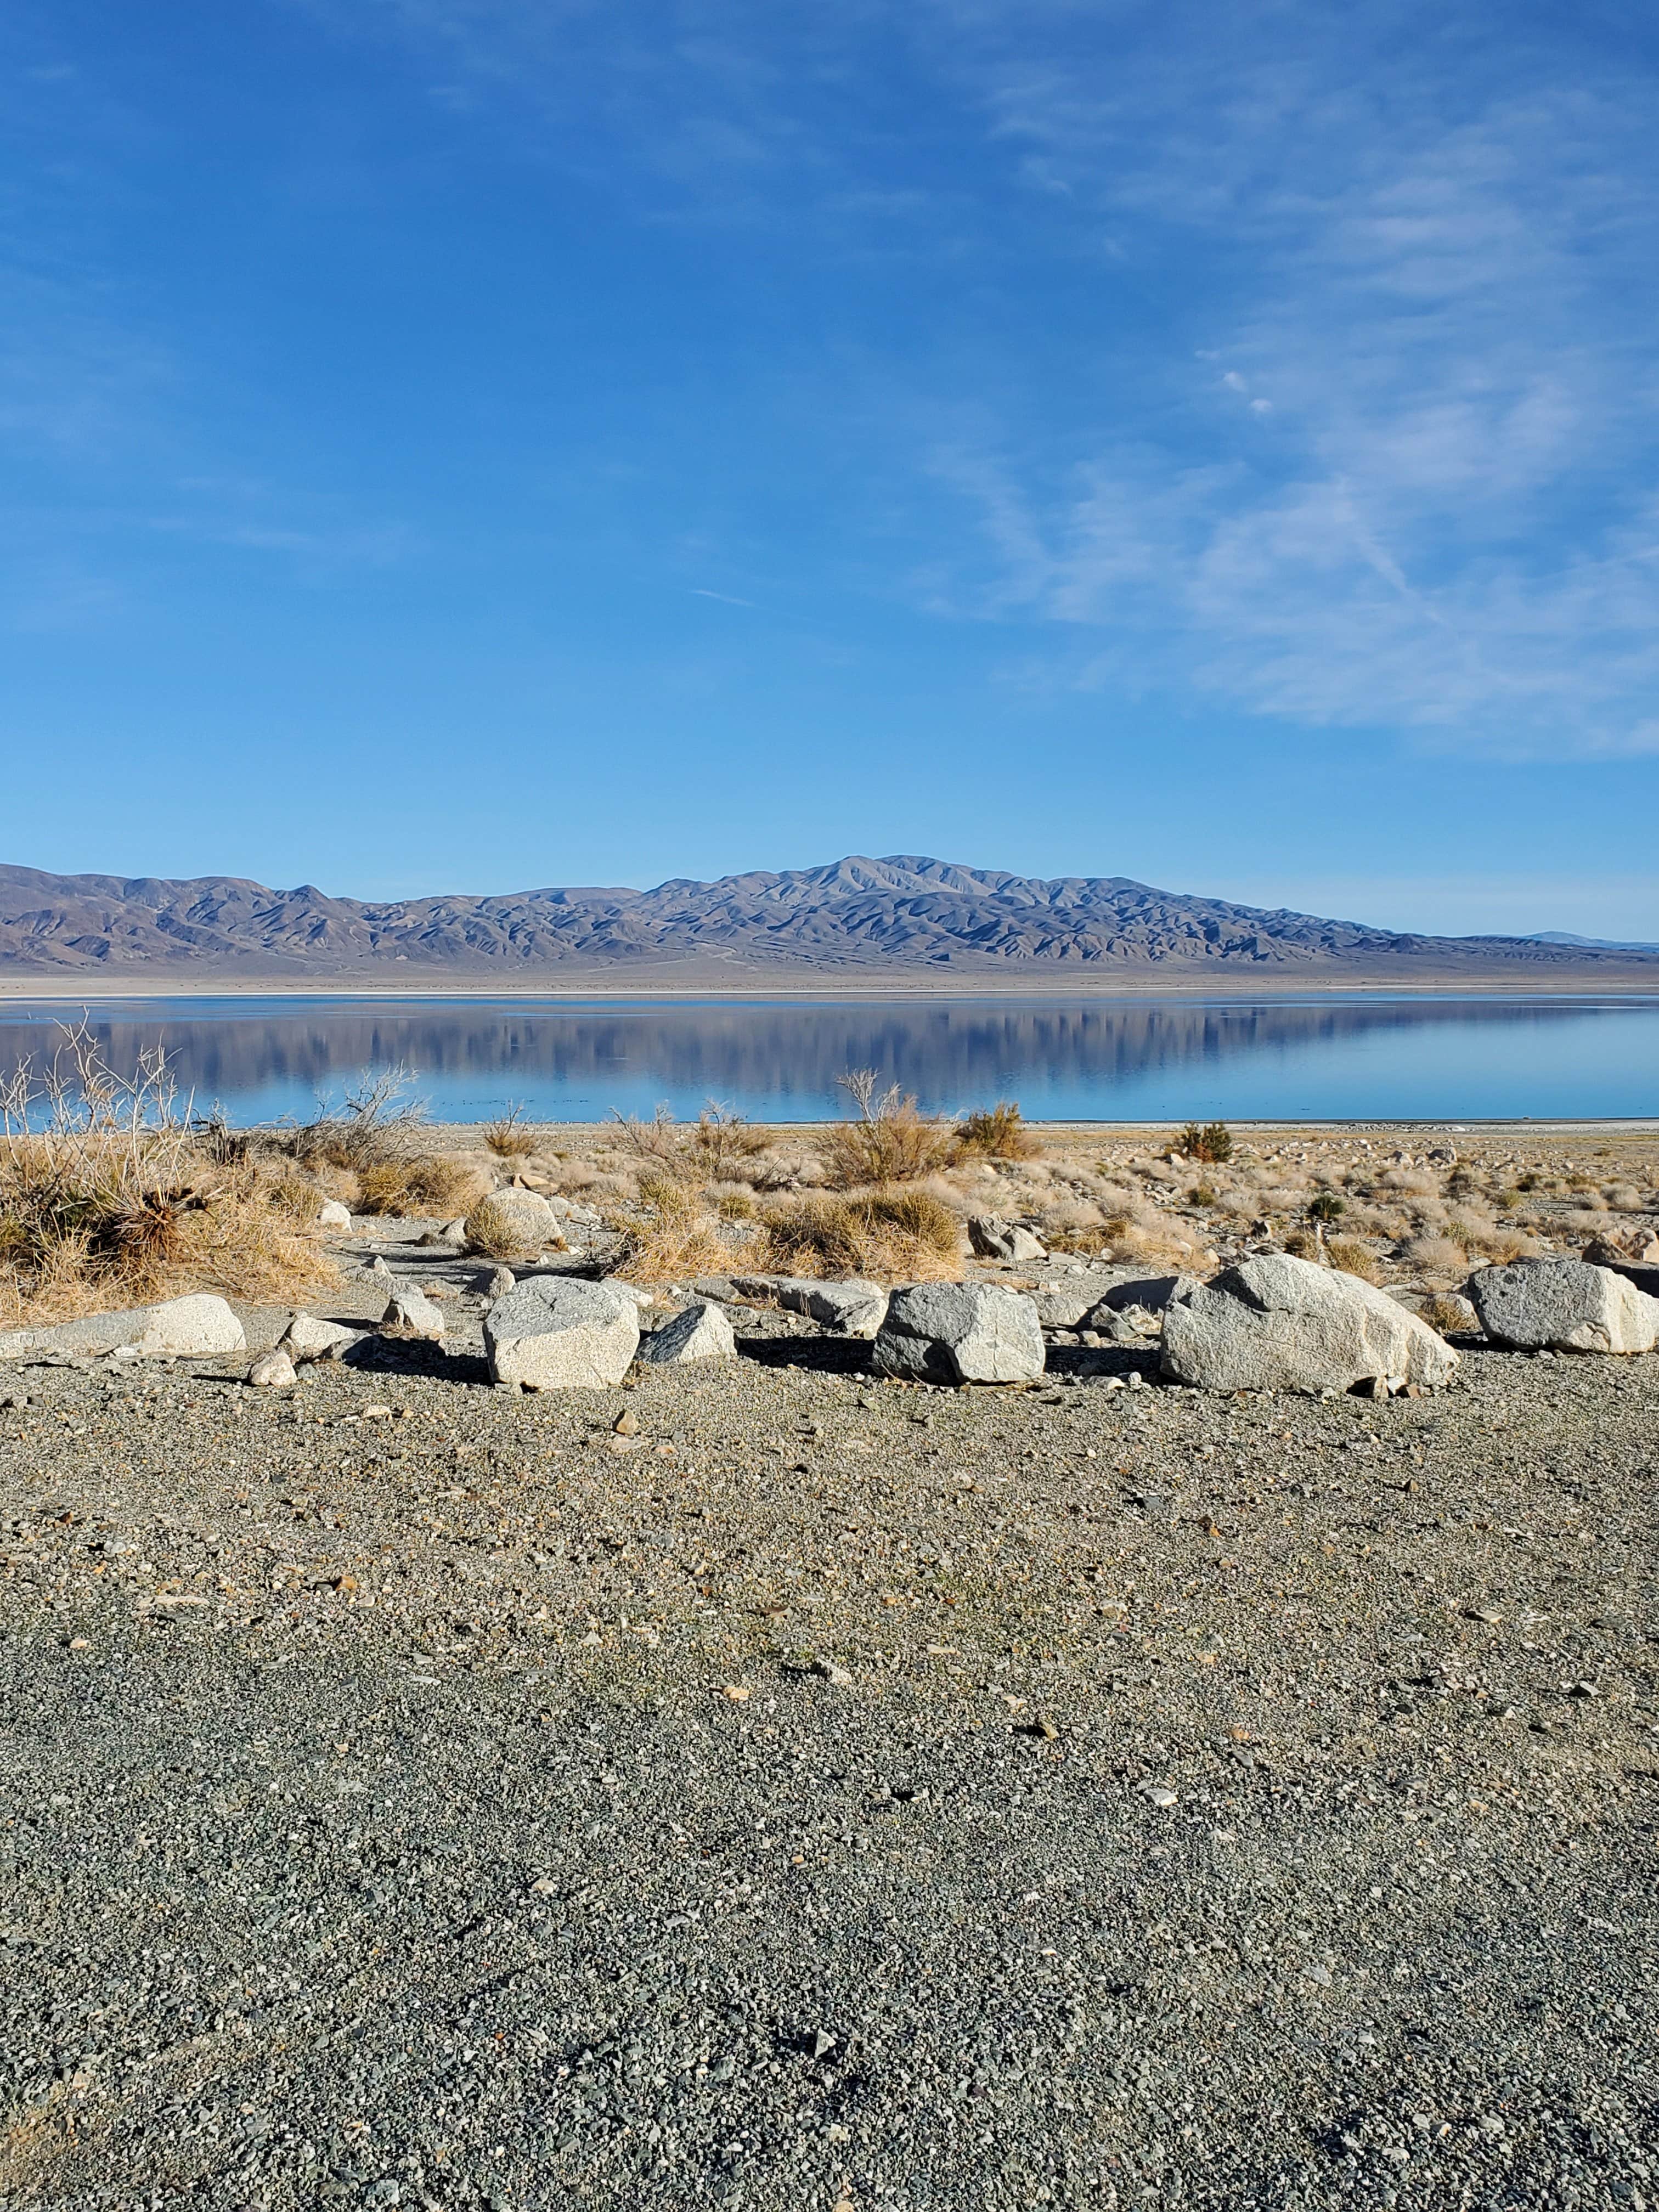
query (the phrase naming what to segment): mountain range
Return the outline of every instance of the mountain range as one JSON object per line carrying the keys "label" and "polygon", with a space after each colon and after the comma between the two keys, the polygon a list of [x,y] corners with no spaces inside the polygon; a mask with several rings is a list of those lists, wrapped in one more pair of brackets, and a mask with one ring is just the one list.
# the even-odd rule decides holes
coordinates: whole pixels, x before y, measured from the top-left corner
{"label": "mountain range", "polygon": [[1121,877],[1044,879],[905,855],[879,860],[850,857],[817,868],[665,883],[652,890],[582,887],[373,902],[217,876],[184,880],[55,873],[0,866],[0,977],[88,982],[413,987],[794,986],[924,981],[964,986],[1208,981],[1391,983],[1417,981],[1659,987],[1659,947],[1591,945],[1560,936],[1439,938],[1168,891]]}

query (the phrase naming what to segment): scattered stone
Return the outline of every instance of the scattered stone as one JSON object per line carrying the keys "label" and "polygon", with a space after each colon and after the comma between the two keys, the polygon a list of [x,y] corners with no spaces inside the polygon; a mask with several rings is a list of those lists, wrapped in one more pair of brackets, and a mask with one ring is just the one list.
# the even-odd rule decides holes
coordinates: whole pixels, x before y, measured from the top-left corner
{"label": "scattered stone", "polygon": [[376,1255],[369,1264],[367,1272],[378,1281],[390,1284],[393,1279],[392,1273],[383,1255]]}
{"label": "scattered stone", "polygon": [[1031,1262],[1046,1259],[1048,1251],[1039,1237],[1024,1226],[996,1216],[972,1216],[966,1224],[971,1248],[979,1257],[1010,1262]]}
{"label": "scattered stone", "polygon": [[248,1370],[246,1381],[252,1387],[268,1389],[286,1389],[294,1387],[298,1379],[295,1364],[286,1352],[278,1348],[265,1352],[255,1359]]}
{"label": "scattered stone", "polygon": [[616,1286],[550,1275],[520,1284],[485,1314],[483,1331],[493,1381],[534,1389],[613,1387],[622,1382],[637,1352],[640,1334],[636,1302]]}
{"label": "scattered stone", "polygon": [[651,1334],[641,1340],[638,1356],[642,1363],[656,1365],[681,1365],[708,1359],[730,1358],[735,1356],[735,1340],[731,1322],[720,1307],[711,1303],[698,1302],[691,1304]]}
{"label": "scattered stone", "polygon": [[510,1268],[500,1265],[493,1271],[486,1288],[486,1294],[492,1301],[500,1299],[512,1292],[516,1286],[517,1279]]}
{"label": "scattered stone", "polygon": [[639,1434],[640,1425],[637,1416],[630,1410],[626,1410],[619,1415],[612,1425],[614,1432],[619,1436],[630,1437]]}
{"label": "scattered stone", "polygon": [[1030,1298],[1001,1285],[929,1283],[895,1290],[874,1346],[873,1363],[878,1373],[951,1384],[1020,1382],[1038,1380],[1044,1370],[1045,1351],[1036,1306]]}
{"label": "scattered stone", "polygon": [[241,1324],[224,1298],[203,1292],[154,1305],[94,1316],[49,1327],[0,1333],[0,1358],[23,1358],[39,1356],[94,1358],[124,1351],[137,1358],[207,1358],[234,1354],[247,1349]]}
{"label": "scattered stone", "polygon": [[295,1311],[277,1347],[296,1365],[342,1358],[347,1350],[362,1340],[368,1332],[322,1320],[303,1311]]}
{"label": "scattered stone", "polygon": [[1522,1261],[1478,1270],[1466,1286],[1486,1333],[1495,1342],[1515,1349],[1571,1351],[1627,1354],[1651,1352],[1659,1338],[1659,1303],[1613,1269],[1567,1258]]}
{"label": "scattered stone", "polygon": [[317,1218],[317,1225],[321,1229],[349,1231],[354,1224],[349,1209],[338,1200],[326,1198],[320,1206]]}
{"label": "scattered stone", "polygon": [[1259,1255],[1225,1270],[1209,1285],[1194,1284],[1170,1299],[1164,1314],[1161,1372],[1170,1379],[1210,1389],[1280,1389],[1341,1392],[1380,1376],[1436,1387],[1450,1380],[1460,1357],[1439,1335],[1386,1294],[1357,1278],[1285,1255]]}
{"label": "scattered stone", "polygon": [[819,1656],[813,1663],[813,1672],[834,1686],[845,1687],[854,1686],[854,1678],[852,1674],[836,1662]]}
{"label": "scattered stone", "polygon": [[778,1304],[843,1335],[867,1340],[876,1338],[886,1314],[890,1295],[883,1286],[860,1279],[828,1281],[782,1277],[775,1286]]}
{"label": "scattered stone", "polygon": [[382,1337],[400,1340],[440,1342],[446,1333],[445,1317],[439,1305],[411,1285],[396,1291],[387,1304],[378,1328]]}

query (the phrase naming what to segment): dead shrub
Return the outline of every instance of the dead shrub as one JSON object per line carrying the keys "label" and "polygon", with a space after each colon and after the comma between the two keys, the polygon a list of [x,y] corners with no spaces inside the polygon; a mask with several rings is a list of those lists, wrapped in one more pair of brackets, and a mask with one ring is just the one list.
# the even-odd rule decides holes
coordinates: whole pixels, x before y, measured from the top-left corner
{"label": "dead shrub", "polygon": [[368,1215],[398,1217],[417,1216],[449,1218],[467,1212],[486,1189],[484,1177],[476,1167],[443,1154],[370,1164],[359,1170],[356,1212]]}
{"label": "dead shrub", "polygon": [[835,1125],[823,1139],[823,1158],[829,1181],[844,1189],[918,1180],[949,1164],[957,1134],[952,1125],[921,1113],[915,1099],[894,1085],[880,1092],[875,1072],[863,1069],[839,1079],[858,1109],[858,1118]]}
{"label": "dead shrub", "polygon": [[504,1113],[482,1126],[481,1134],[488,1149],[496,1157],[507,1159],[529,1158],[538,1150],[540,1140],[539,1132],[526,1121],[527,1108],[523,1102],[509,1102]]}
{"label": "dead shrub", "polygon": [[733,1181],[738,1170],[768,1151],[771,1139],[767,1133],[750,1127],[741,1114],[711,1099],[704,1107],[690,1135],[690,1148],[702,1174],[714,1181]]}
{"label": "dead shrub", "polygon": [[423,1102],[409,1095],[410,1078],[407,1070],[399,1066],[380,1071],[365,1070],[337,1106],[330,1098],[320,1099],[313,1121],[276,1139],[295,1158],[307,1162],[319,1161],[356,1171],[410,1157],[427,1116]]}
{"label": "dead shrub", "polygon": [[955,1148],[959,1156],[991,1158],[1014,1160],[1030,1158],[1039,1150],[1037,1139],[1023,1121],[1021,1109],[1017,1102],[999,1101],[991,1109],[969,1113],[957,1127]]}

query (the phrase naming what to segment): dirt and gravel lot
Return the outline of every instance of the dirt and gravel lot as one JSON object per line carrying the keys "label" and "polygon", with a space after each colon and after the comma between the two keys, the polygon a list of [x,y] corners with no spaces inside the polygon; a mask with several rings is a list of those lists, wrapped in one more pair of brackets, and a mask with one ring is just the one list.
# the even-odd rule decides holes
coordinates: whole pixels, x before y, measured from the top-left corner
{"label": "dirt and gravel lot", "polygon": [[[14,1368],[0,1377],[1,1638],[5,1686],[0,1815],[0,2207],[437,2205],[803,2208],[1340,2204],[1644,2206],[1659,2194],[1654,1822],[1659,1751],[1653,1599],[1659,1360],[1528,1359],[1471,1347],[1452,1391],[1419,1399],[1213,1398],[1148,1384],[1156,1349],[1059,1347],[1043,1388],[952,1393],[873,1382],[858,1347],[780,1316],[748,1317],[734,1364],[653,1374],[617,1392],[521,1398],[488,1389],[475,1346],[483,1270],[451,1262],[451,1351],[380,1346],[282,1395],[185,1364]],[[366,1283],[319,1310],[367,1312]]]}

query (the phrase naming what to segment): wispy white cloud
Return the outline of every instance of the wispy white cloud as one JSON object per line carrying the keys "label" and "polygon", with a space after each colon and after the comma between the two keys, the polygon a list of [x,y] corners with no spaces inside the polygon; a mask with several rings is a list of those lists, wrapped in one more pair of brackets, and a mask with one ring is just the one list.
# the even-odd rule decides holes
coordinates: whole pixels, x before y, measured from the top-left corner
{"label": "wispy white cloud", "polygon": [[[1061,476],[1024,459],[1018,423],[987,451],[935,458],[940,474],[975,501],[993,568],[979,583],[982,610],[1006,619],[1012,609],[1101,636],[1101,650],[1073,661],[1073,681],[1194,683],[1252,711],[1322,726],[1405,726],[1432,742],[1506,754],[1589,757],[1654,751],[1659,666],[1659,446],[1654,436],[1659,355],[1643,302],[1659,238],[1659,188],[1646,125],[1655,85],[1522,53],[1507,74],[1488,52],[1372,60],[1346,52],[1202,56],[1197,45],[1096,93],[1088,70],[1049,74],[981,58],[992,125],[1115,219],[1138,218],[1141,266],[1182,250],[1214,286],[1185,312],[1202,339],[1188,370],[1170,361],[1162,433],[1149,411],[1136,441],[1078,453]],[[1272,39],[1276,9],[1244,10]]]}

